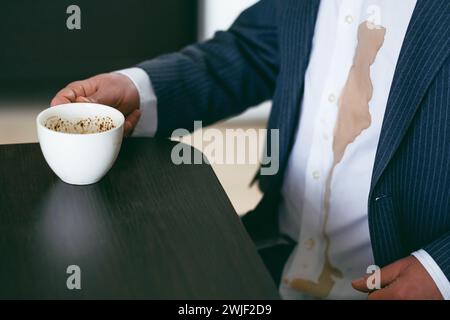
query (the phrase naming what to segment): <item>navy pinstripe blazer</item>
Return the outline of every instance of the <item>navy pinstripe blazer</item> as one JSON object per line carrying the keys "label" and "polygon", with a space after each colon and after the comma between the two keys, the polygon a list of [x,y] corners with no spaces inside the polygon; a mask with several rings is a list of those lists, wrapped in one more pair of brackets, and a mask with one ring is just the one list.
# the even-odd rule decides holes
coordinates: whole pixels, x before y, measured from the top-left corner
{"label": "navy pinstripe blazer", "polygon": [[[369,225],[376,264],[383,266],[422,248],[430,254],[450,280],[450,0],[418,0],[401,52],[390,93],[377,152],[368,202]],[[219,33],[210,41],[190,46],[177,53],[166,55],[139,65],[150,75],[158,100],[158,136],[169,136],[174,128],[192,128],[194,119],[208,124],[239,113],[265,100],[272,99],[273,105],[268,127],[280,129],[280,172],[274,176],[261,176],[259,183],[266,196],[250,217],[265,218],[264,223],[259,225],[260,230],[277,228],[276,208],[288,158],[294,141],[303,92],[304,75],[309,59],[319,0],[263,0],[241,14],[229,31]]]}

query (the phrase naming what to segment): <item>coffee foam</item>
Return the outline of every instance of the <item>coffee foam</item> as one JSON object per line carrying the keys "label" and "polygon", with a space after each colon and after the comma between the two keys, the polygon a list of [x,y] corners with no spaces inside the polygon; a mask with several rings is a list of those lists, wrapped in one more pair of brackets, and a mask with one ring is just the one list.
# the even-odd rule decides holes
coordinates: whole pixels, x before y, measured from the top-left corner
{"label": "coffee foam", "polygon": [[116,127],[113,121],[110,117],[100,117],[86,118],[72,121],[55,116],[49,118],[45,121],[44,126],[48,129],[58,132],[74,134],[89,134],[105,132],[115,128]]}

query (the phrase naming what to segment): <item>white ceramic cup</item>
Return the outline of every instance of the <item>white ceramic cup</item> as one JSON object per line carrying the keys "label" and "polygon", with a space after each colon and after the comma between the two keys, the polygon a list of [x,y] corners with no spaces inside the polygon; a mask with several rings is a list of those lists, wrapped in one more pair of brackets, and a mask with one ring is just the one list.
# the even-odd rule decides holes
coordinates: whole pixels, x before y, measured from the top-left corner
{"label": "white ceramic cup", "polygon": [[[46,160],[49,166],[60,179],[69,184],[78,185],[86,185],[98,182],[110,169],[114,163],[120,150],[123,136],[124,124],[125,119],[121,112],[113,108],[104,105],[89,103],[70,103],[49,108],[43,111],[38,115],[36,120],[38,137],[41,149]],[[56,117],[74,122],[85,119],[99,117],[107,117],[111,118],[116,128],[104,132],[85,134],[64,133],[51,130],[45,127],[45,123],[49,118]]]}

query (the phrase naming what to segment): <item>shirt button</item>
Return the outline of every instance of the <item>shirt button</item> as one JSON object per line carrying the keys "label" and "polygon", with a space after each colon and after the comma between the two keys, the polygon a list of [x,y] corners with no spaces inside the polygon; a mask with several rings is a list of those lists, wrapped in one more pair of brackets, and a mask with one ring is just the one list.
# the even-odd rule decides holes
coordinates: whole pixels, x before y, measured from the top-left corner
{"label": "shirt button", "polygon": [[314,248],[315,244],[315,243],[314,239],[310,238],[311,239],[306,240],[304,244],[307,250],[312,250]]}
{"label": "shirt button", "polygon": [[324,140],[324,141],[328,141],[329,138],[327,134],[325,133],[323,133],[322,136]]}
{"label": "shirt button", "polygon": [[317,171],[313,171],[312,173],[312,177],[316,180],[320,179],[320,172],[316,170]]}
{"label": "shirt button", "polygon": [[328,97],[328,101],[331,103],[334,103],[336,100],[336,96],[334,94],[330,94]]}
{"label": "shirt button", "polygon": [[345,18],[346,23],[351,24],[353,21],[353,16],[351,15],[347,15]]}

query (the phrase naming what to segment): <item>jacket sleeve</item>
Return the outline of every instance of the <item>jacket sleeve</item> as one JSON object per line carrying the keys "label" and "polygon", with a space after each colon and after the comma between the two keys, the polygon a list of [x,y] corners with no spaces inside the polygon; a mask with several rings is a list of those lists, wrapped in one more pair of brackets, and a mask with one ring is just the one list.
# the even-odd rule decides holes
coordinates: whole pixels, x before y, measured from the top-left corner
{"label": "jacket sleeve", "polygon": [[192,130],[194,120],[202,120],[204,126],[222,119],[238,114],[259,103],[272,98],[279,65],[276,19],[276,0],[262,0],[242,13],[228,31],[216,33],[212,40],[189,46],[179,52],[165,55],[142,63],[138,66],[146,71],[150,78],[157,97],[158,121],[158,127],[157,136],[169,136],[174,129],[181,128]]}
{"label": "jacket sleeve", "polygon": [[448,233],[443,236],[429,245],[423,248],[434,260],[436,262],[447,278],[450,282],[450,233]]}

